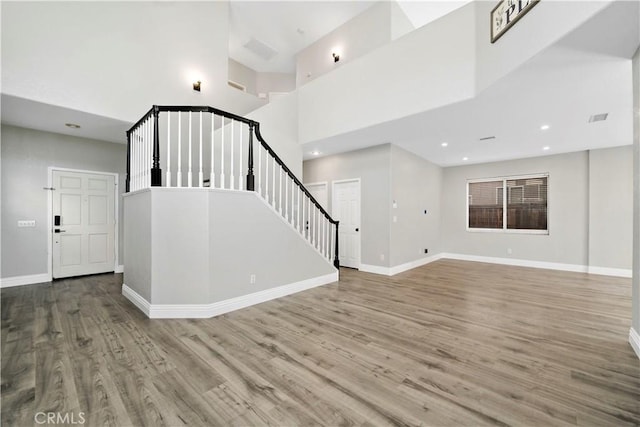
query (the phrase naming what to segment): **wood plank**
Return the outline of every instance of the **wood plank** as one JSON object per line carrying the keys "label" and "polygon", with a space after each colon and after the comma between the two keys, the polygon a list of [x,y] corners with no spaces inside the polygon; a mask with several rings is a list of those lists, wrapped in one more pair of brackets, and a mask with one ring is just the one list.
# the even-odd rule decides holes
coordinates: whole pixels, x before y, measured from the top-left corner
{"label": "wood plank", "polygon": [[186,320],[150,320],[121,295],[122,274],[108,274],[62,280],[47,284],[1,289],[2,425],[32,425],[36,411],[84,413],[88,425],[176,426],[181,425],[376,425],[588,425],[640,425],[640,363],[627,342],[631,311],[631,287],[628,279],[449,260],[440,261],[391,277],[343,269],[339,283],[328,285],[210,319]]}

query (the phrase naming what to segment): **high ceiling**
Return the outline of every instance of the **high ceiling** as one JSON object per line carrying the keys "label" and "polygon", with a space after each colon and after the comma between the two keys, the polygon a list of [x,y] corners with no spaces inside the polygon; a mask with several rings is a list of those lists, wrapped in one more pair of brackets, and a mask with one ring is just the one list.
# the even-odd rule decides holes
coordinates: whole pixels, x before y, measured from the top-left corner
{"label": "high ceiling", "polygon": [[[325,155],[391,142],[442,166],[449,166],[535,156],[631,144],[632,140],[632,104],[630,58],[640,43],[640,3],[636,1],[624,1],[615,3],[541,53],[470,100],[324,140],[305,144],[303,148],[304,159],[313,158],[312,151],[319,151]],[[255,21],[268,28],[265,32],[253,31],[237,38],[244,43],[251,37],[269,44],[281,52],[295,52],[369,6],[372,2],[340,2],[330,3],[308,2],[233,2],[230,14],[245,17],[246,23],[237,25],[246,29]],[[114,142],[124,142],[123,136],[130,123],[10,96],[2,93],[2,123]],[[444,7],[442,2],[400,2],[401,6],[416,26],[450,10]],[[281,71],[292,65],[291,57],[270,65],[251,64],[257,70]],[[607,121],[588,123],[589,116],[608,112]],[[285,47],[279,45],[267,35],[274,33],[288,40]],[[66,122],[87,124],[77,131],[63,127]],[[334,9],[331,18],[319,26],[319,17]],[[496,138],[484,141],[479,140],[490,135]],[[422,13],[411,13],[412,7],[414,12],[422,6]],[[462,1],[446,7],[461,6]]]}
{"label": "high ceiling", "polygon": [[[300,51],[375,4],[375,1],[356,0],[358,1],[230,1],[229,56],[233,59],[258,72],[270,72],[295,73],[296,55]],[[406,1],[402,0],[397,2],[416,29],[466,4],[471,0],[429,1]],[[253,40],[260,43],[268,51],[270,47],[272,56],[265,57],[244,46]]]}
{"label": "high ceiling", "polygon": [[[441,166],[453,166],[627,145],[632,143],[632,107],[631,57],[640,44],[640,2],[617,2],[473,98],[466,101],[319,141],[304,144],[304,159],[311,159],[318,151],[323,156],[391,142]],[[589,123],[590,115],[609,113],[605,121]]]}
{"label": "high ceiling", "polygon": [[[313,2],[309,1],[232,1],[230,5],[229,56],[235,60],[259,72],[272,72],[295,73],[295,56],[298,52],[362,12],[376,2],[370,1]],[[253,39],[275,51],[273,57],[266,59],[244,46]]]}

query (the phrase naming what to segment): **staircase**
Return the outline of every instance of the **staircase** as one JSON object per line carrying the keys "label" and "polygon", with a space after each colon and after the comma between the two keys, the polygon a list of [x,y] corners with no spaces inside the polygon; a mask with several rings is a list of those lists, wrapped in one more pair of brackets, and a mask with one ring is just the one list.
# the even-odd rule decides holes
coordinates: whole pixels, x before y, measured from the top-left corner
{"label": "staircase", "polygon": [[259,122],[207,106],[153,106],[127,133],[127,168],[125,204],[125,273],[123,293],[150,317],[207,317],[336,280],[339,266],[338,222],[328,214],[261,136]]}
{"label": "staircase", "polygon": [[315,199],[260,135],[260,123],[237,115],[206,106],[153,106],[127,133],[127,168],[126,193],[152,187],[201,188],[226,189],[240,191],[255,191],[305,239],[328,260],[333,260],[334,266],[339,269],[338,224]]}

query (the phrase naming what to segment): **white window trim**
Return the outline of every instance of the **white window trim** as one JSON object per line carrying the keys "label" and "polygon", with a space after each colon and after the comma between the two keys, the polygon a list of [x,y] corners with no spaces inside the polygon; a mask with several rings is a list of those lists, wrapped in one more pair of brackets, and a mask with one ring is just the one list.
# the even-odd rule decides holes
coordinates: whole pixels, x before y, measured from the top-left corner
{"label": "white window trim", "polygon": [[[549,185],[549,173],[539,173],[537,174],[518,175],[491,177],[493,178],[470,179],[466,179],[466,221],[465,223],[466,231],[476,233],[494,233],[517,234],[542,235],[550,235],[549,219],[550,207],[550,200],[548,191]],[[529,179],[534,179],[537,178],[547,178],[547,230],[541,230],[513,229],[507,229],[507,200],[506,200],[508,191],[504,190],[507,187],[506,182],[510,180]],[[469,227],[469,200],[471,195],[469,193],[469,184],[487,182],[492,182],[494,181],[503,181],[503,224],[503,228],[473,228]]]}

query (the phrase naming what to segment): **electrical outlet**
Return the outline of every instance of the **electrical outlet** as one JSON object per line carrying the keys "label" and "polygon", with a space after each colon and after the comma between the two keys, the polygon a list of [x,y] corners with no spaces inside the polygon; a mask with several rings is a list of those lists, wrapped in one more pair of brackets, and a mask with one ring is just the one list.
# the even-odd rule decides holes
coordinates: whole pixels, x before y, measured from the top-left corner
{"label": "electrical outlet", "polygon": [[512,248],[507,248],[507,254],[511,255],[512,253]]}
{"label": "electrical outlet", "polygon": [[380,261],[384,261],[385,260],[385,256],[386,255],[382,254],[380,256]]}
{"label": "electrical outlet", "polygon": [[256,282],[256,276],[255,274],[251,274],[250,277],[250,284],[255,284]]}
{"label": "electrical outlet", "polygon": [[19,228],[30,227],[35,227],[36,225],[36,221],[34,220],[19,220],[17,224],[17,225]]}

